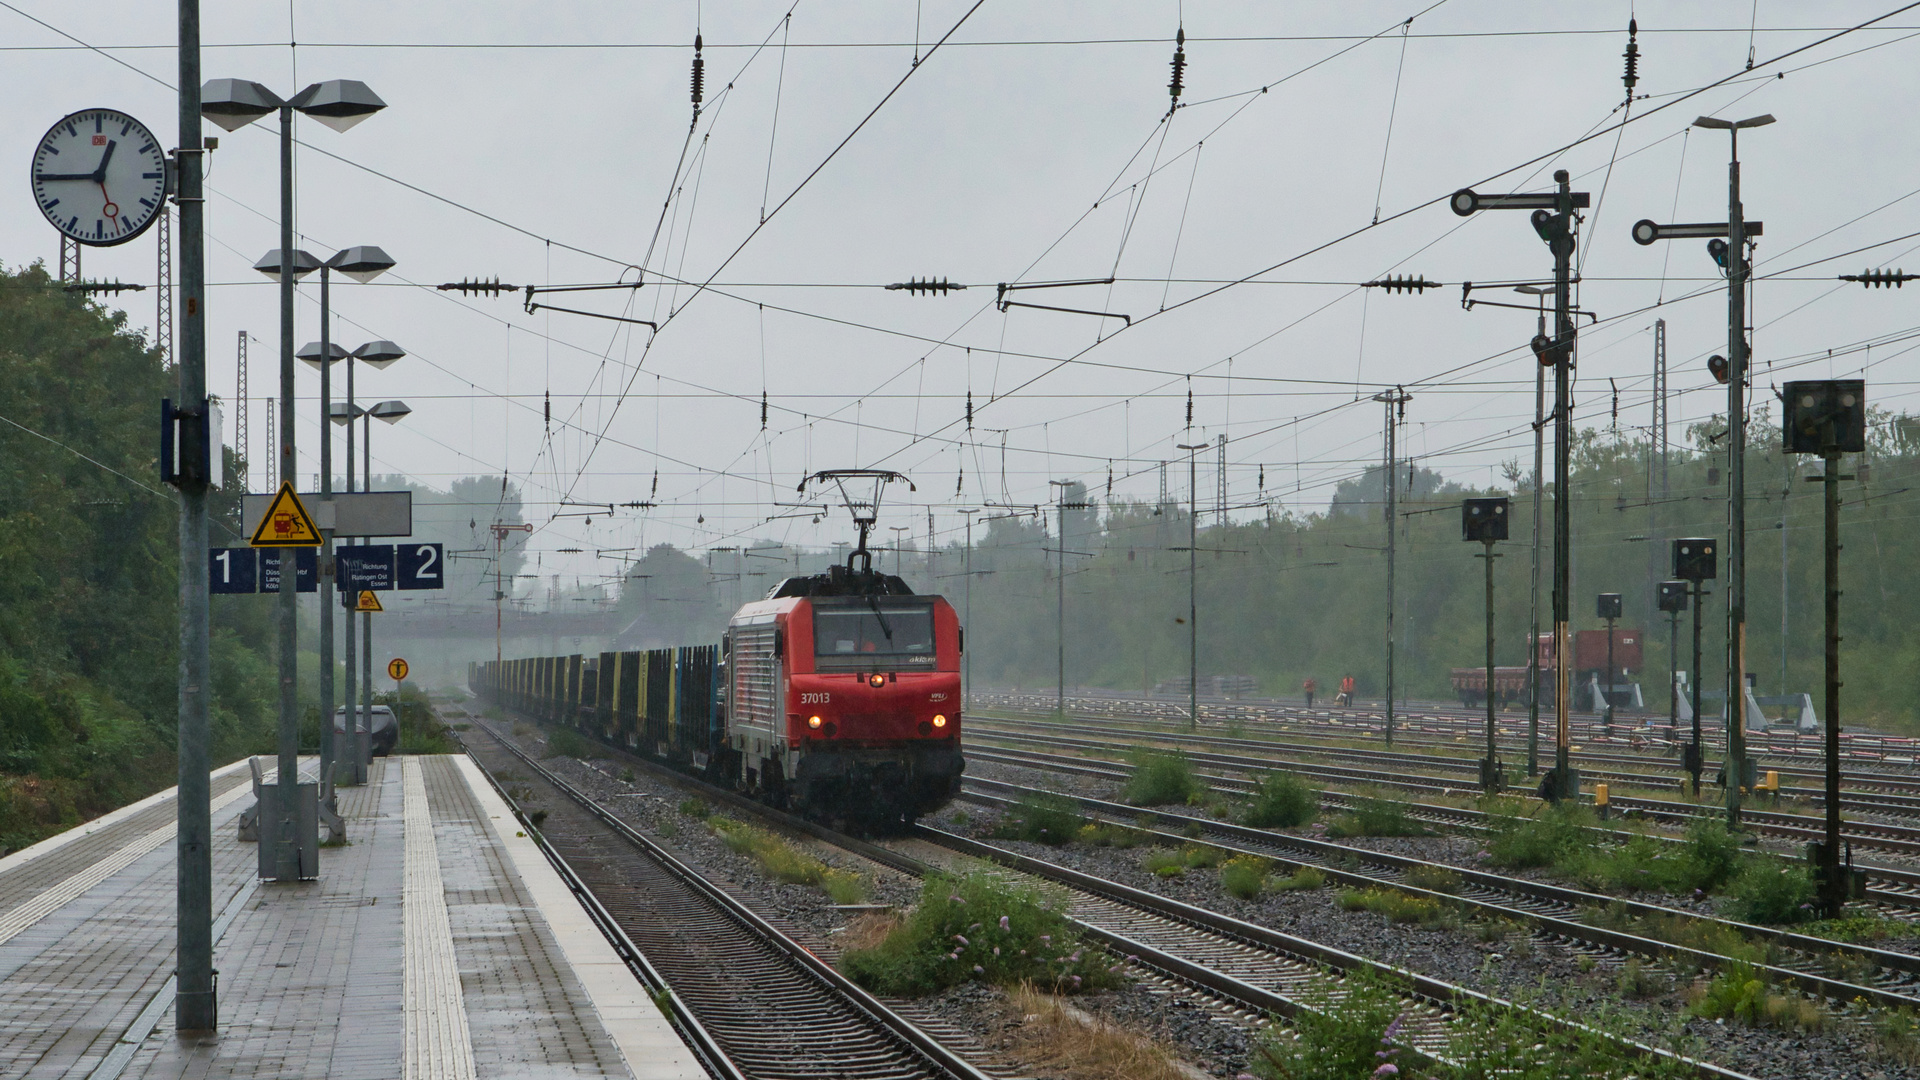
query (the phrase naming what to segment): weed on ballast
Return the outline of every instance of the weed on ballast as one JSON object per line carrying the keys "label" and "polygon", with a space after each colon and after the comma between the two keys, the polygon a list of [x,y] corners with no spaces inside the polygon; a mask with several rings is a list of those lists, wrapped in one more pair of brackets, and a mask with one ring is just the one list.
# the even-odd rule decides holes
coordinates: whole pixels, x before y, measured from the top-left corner
{"label": "weed on ballast", "polygon": [[1659,996],[1670,988],[1667,980],[1661,977],[1638,957],[1628,959],[1616,978],[1616,984],[1622,996],[1633,999],[1645,999]]}
{"label": "weed on ballast", "polygon": [[686,816],[705,821],[712,813],[712,807],[703,800],[696,798],[688,798],[680,803],[678,808],[680,813]]}
{"label": "weed on ballast", "polygon": [[1920,923],[1869,915],[1856,915],[1835,919],[1819,920],[1800,927],[1799,932],[1848,943],[1872,943],[1920,935]]}
{"label": "weed on ballast", "polygon": [[1555,866],[1586,854],[1593,846],[1593,835],[1588,829],[1595,821],[1590,811],[1573,803],[1544,806],[1534,818],[1511,813],[1489,812],[1489,835],[1486,844],[1489,860],[1495,866],[1510,868],[1535,868]]}
{"label": "weed on ballast", "polygon": [[1081,826],[1075,836],[1076,841],[1095,847],[1111,847],[1119,849],[1129,849],[1149,842],[1151,838],[1143,831],[1118,824],[1099,822],[1091,822]]}
{"label": "weed on ballast", "polygon": [[563,757],[582,759],[596,756],[596,745],[587,738],[568,728],[554,728],[548,732],[546,749],[542,756],[546,758]]}
{"label": "weed on ballast", "polygon": [[1794,993],[1779,993],[1771,989],[1757,968],[1741,960],[1726,965],[1710,979],[1699,982],[1689,989],[1689,1010],[1694,1016],[1706,1019],[1720,1019],[1756,1026],[1764,1026],[1793,1031],[1819,1031],[1828,1026],[1832,1016],[1819,1001]]}
{"label": "weed on ballast", "polygon": [[1389,1077],[1403,1070],[1394,1060],[1401,1052],[1400,1034],[1406,1014],[1401,985],[1387,976],[1364,969],[1349,973],[1336,985],[1331,979],[1314,985],[1302,997],[1303,1008],[1291,1018],[1288,1026],[1273,1025],[1252,1049],[1249,1065],[1262,1080],[1304,1080],[1308,1078],[1348,1078]]}
{"label": "weed on ballast", "polygon": [[836,869],[798,850],[769,832],[730,818],[708,817],[706,822],[731,850],[752,857],[767,875],[781,881],[819,888],[838,904],[858,903],[866,897],[866,881],[851,871]]}
{"label": "weed on ballast", "polygon": [[[1577,1026],[1560,1027],[1543,1024],[1538,1015],[1490,999],[1471,999],[1458,1003],[1443,1055],[1448,1061],[1428,1074],[1435,1080],[1677,1080],[1698,1075],[1695,1067],[1680,1059],[1694,1052],[1676,1023],[1650,1039],[1616,1001],[1602,1000],[1583,1006]],[[1505,994],[1515,1006],[1544,1011],[1544,992],[1523,989]],[[1679,1056],[1672,1057],[1639,1056],[1622,1046],[1628,1039],[1658,1045]]]}
{"label": "weed on ballast", "polygon": [[1083,941],[1062,912],[1059,903],[1032,886],[1005,880],[986,871],[957,876],[937,875],[928,878],[917,905],[901,924],[877,945],[844,953],[840,964],[849,976],[877,993],[918,996],[970,981],[1012,986],[1026,981],[1054,993],[1075,993],[1121,985],[1121,964]]}
{"label": "weed on ballast", "polygon": [[1883,1010],[1876,1015],[1872,1023],[1872,1037],[1875,1050],[1880,1057],[1907,1065],[1920,1064],[1920,1023],[1911,1007],[1903,1007],[1897,1010]]}
{"label": "weed on ballast", "polygon": [[1001,819],[992,832],[994,838],[1029,841],[1057,846],[1071,842],[1077,835],[1083,823],[1072,802],[1065,797],[1048,793],[1030,793],[1023,796]]}
{"label": "weed on ballast", "polygon": [[1223,891],[1241,900],[1250,901],[1257,899],[1264,889],[1271,870],[1271,863],[1266,859],[1249,855],[1240,855],[1226,861],[1220,868],[1220,883]]}
{"label": "weed on ballast", "polygon": [[1394,800],[1376,797],[1360,797],[1355,800],[1350,811],[1337,817],[1328,824],[1327,834],[1330,838],[1426,836],[1430,832],[1410,817],[1408,804]]}
{"label": "weed on ballast", "polygon": [[1415,923],[1426,927],[1444,929],[1457,928],[1460,924],[1459,915],[1450,904],[1428,897],[1420,897],[1394,889],[1367,888],[1342,890],[1335,898],[1337,905],[1347,911],[1368,911],[1385,916],[1397,923]]}
{"label": "weed on ballast", "polygon": [[1186,1080],[1193,1072],[1183,1070],[1176,1054],[1149,1039],[1116,1026],[1104,1018],[1073,1013],[1056,998],[1024,984],[1012,989],[1007,999],[1006,1026],[1017,1052],[1030,1069],[1038,1067],[1038,1075],[1070,1077],[1123,1078],[1130,1080]]}
{"label": "weed on ballast", "polygon": [[1752,923],[1776,925],[1813,921],[1818,915],[1815,906],[1817,887],[1807,866],[1755,857],[1739,874],[1728,889],[1728,914],[1738,920]]}
{"label": "weed on ballast", "polygon": [[523,722],[515,722],[512,727],[511,732],[514,737],[519,738],[526,738],[531,736],[535,733],[535,729],[530,725]]}
{"label": "weed on ballast", "polygon": [[1158,877],[1169,878],[1183,876],[1188,868],[1185,860],[1180,853],[1164,848],[1154,848],[1144,855],[1141,865],[1143,870]]}
{"label": "weed on ballast", "polygon": [[1241,819],[1242,824],[1259,828],[1289,828],[1307,824],[1318,815],[1319,794],[1298,777],[1289,773],[1275,772],[1261,778]]}
{"label": "weed on ballast", "polygon": [[1271,888],[1277,891],[1311,891],[1324,887],[1327,879],[1323,871],[1315,867],[1303,866],[1286,878],[1276,880],[1271,883]]}
{"label": "weed on ballast", "polygon": [[1121,795],[1128,804],[1139,806],[1185,805],[1198,796],[1204,796],[1205,789],[1193,772],[1185,752],[1160,750],[1142,747],[1128,752],[1127,759],[1134,769]]}
{"label": "weed on ballast", "polygon": [[1451,894],[1458,893],[1462,886],[1462,879],[1458,873],[1444,866],[1433,864],[1421,864],[1410,868],[1403,874],[1403,880],[1406,885],[1430,891]]}

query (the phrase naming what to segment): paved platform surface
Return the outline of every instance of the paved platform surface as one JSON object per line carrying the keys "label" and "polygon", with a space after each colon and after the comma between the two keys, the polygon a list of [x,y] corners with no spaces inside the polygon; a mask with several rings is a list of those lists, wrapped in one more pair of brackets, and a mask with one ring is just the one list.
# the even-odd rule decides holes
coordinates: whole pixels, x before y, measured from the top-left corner
{"label": "paved platform surface", "polygon": [[237,839],[237,817],[254,802],[244,761],[213,774],[215,962],[219,975],[220,1030],[213,1036],[183,1039],[173,1033],[174,803],[167,792],[0,860],[0,1077],[171,1078],[491,1078],[633,1077],[637,1080],[694,1080],[706,1076],[472,763],[464,757],[422,756],[378,759],[366,787],[342,789],[339,802],[351,843],[322,850],[320,879],[293,885],[257,881],[255,844]]}

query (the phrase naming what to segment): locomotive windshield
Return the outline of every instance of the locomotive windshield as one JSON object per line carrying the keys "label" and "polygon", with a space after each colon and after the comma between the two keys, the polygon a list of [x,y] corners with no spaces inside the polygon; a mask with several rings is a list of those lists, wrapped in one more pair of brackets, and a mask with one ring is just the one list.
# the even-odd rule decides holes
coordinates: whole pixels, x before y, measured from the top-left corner
{"label": "locomotive windshield", "polygon": [[817,670],[870,670],[877,667],[934,665],[935,659],[932,605],[923,602],[915,603],[899,597],[850,597],[830,604],[817,597],[814,602],[814,638]]}

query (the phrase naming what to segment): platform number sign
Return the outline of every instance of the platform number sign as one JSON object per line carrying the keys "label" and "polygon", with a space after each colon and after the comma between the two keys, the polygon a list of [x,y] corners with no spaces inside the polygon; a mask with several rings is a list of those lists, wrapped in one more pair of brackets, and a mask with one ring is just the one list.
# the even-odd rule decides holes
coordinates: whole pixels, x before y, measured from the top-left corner
{"label": "platform number sign", "polygon": [[443,549],[439,543],[425,544],[404,543],[395,545],[395,585],[401,590],[439,589],[444,587]]}
{"label": "platform number sign", "polygon": [[258,591],[258,558],[255,548],[210,548],[209,580],[210,592],[215,594],[244,593],[250,594]]}

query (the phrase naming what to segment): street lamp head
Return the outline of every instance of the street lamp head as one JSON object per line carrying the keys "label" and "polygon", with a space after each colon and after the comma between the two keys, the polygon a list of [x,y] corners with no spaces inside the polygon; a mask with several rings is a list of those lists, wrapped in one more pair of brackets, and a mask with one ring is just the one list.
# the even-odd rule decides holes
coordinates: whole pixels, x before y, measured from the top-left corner
{"label": "street lamp head", "polygon": [[329,418],[337,425],[343,426],[364,415],[366,410],[356,405],[349,405],[345,403],[333,403],[329,409]]}
{"label": "street lamp head", "polygon": [[328,266],[362,283],[369,282],[393,267],[396,263],[378,246],[363,245],[345,248],[326,262]]}
{"label": "street lamp head", "polygon": [[[301,347],[296,353],[297,358],[318,370],[323,350],[320,342],[309,342]],[[345,348],[336,343],[329,342],[325,350],[329,363],[336,363],[351,355]]]}
{"label": "street lamp head", "polygon": [[383,339],[366,343],[352,351],[352,356],[378,369],[383,369],[406,355],[403,349],[392,341]]}
{"label": "street lamp head", "polygon": [[344,132],[387,106],[365,83],[354,80],[330,80],[307,87],[292,101],[295,108],[339,132]]}
{"label": "street lamp head", "polygon": [[1529,295],[1540,296],[1551,294],[1554,290],[1550,287],[1523,284],[1514,287],[1514,291],[1520,293]]}
{"label": "street lamp head", "polygon": [[1770,113],[1737,121],[1730,121],[1718,118],[1705,116],[1697,117],[1692,126],[1721,130],[1740,130],[1760,127],[1774,123],[1775,119]]}
{"label": "street lamp head", "polygon": [[201,114],[228,132],[234,131],[273,111],[283,103],[273,92],[258,82],[232,79],[215,79],[206,81],[201,92]]}
{"label": "street lamp head", "polygon": [[[296,248],[292,254],[292,270],[295,280],[299,280],[321,267],[321,263],[311,254]],[[280,278],[281,265],[283,256],[281,249],[273,249],[254,264],[254,269],[277,282]]]}
{"label": "street lamp head", "polygon": [[411,410],[404,402],[397,400],[390,400],[376,403],[367,413],[372,416],[390,424],[396,423],[410,414]]}

